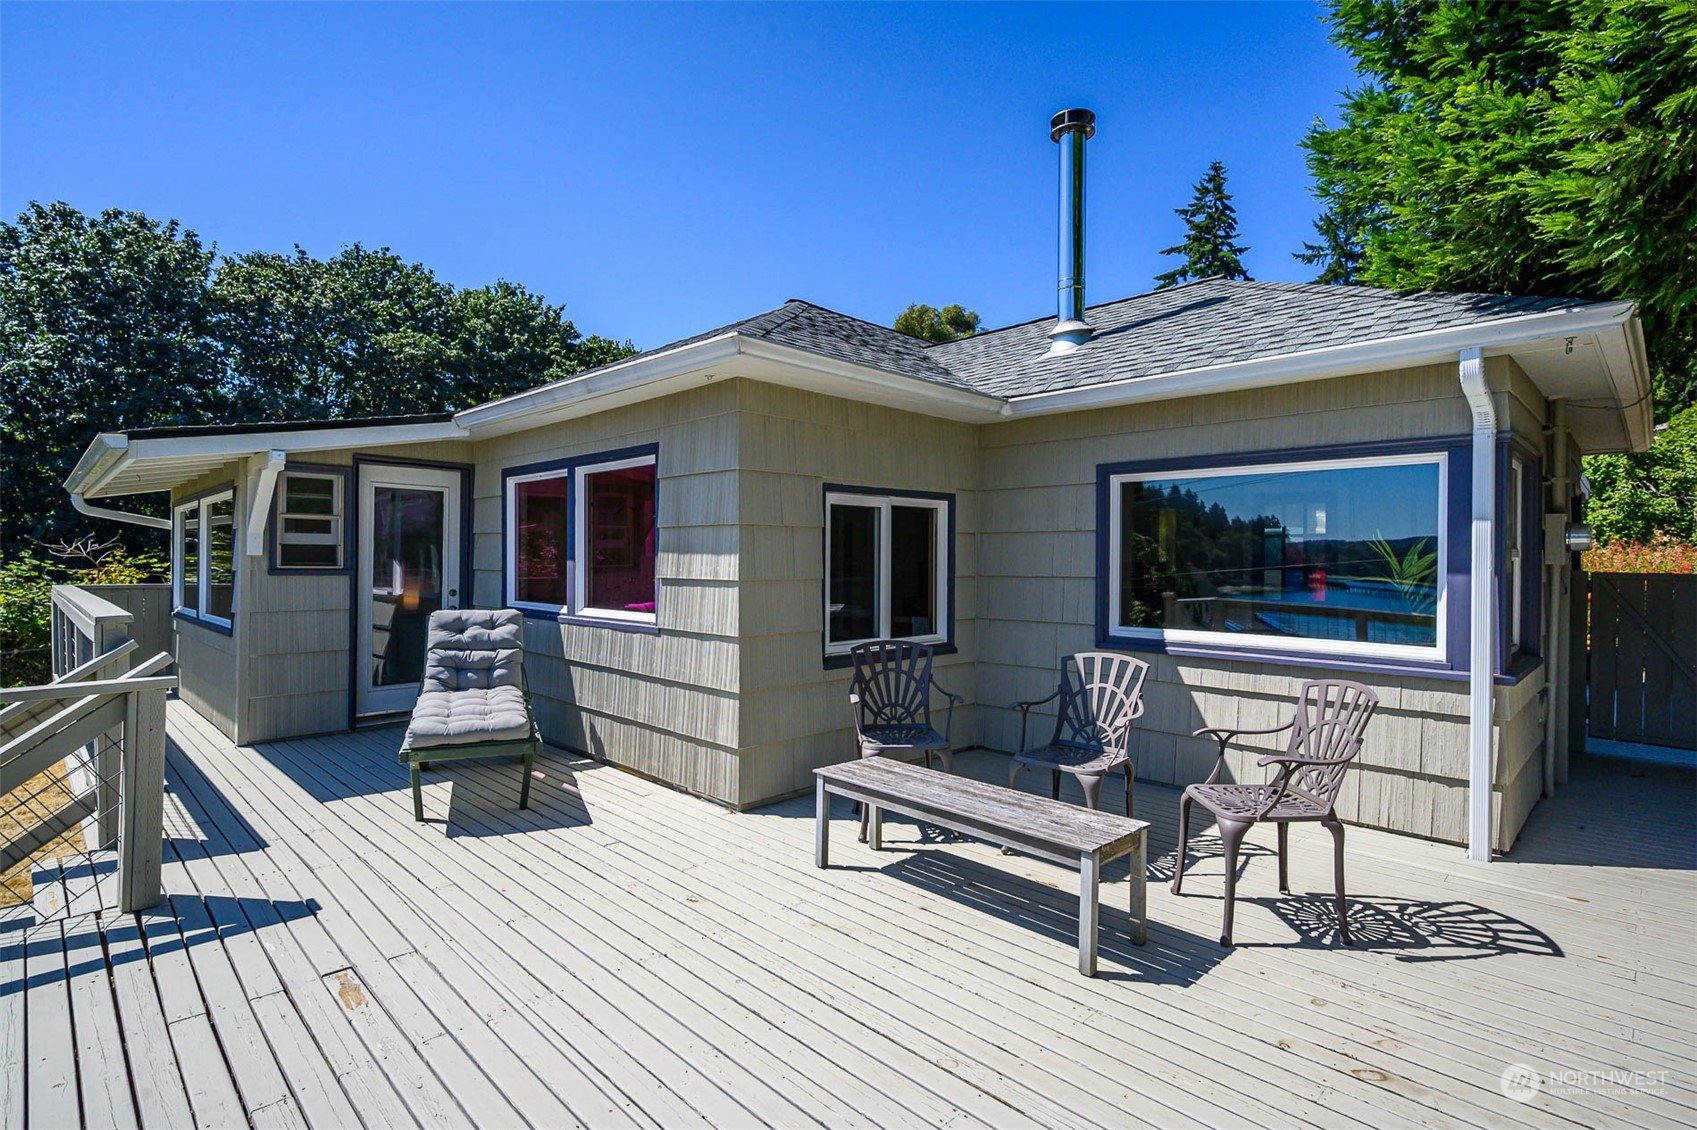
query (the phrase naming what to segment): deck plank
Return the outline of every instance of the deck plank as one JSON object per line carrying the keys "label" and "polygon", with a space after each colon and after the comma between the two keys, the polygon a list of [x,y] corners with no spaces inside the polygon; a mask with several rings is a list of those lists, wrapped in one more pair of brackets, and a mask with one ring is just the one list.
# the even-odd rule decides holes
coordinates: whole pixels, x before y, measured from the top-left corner
{"label": "deck plank", "polygon": [[5,923],[17,922],[17,926],[0,934],[0,1130],[22,1130],[24,1125],[26,1052],[25,1043],[25,933],[22,925],[31,920],[20,916]]}
{"label": "deck plank", "polygon": [[28,980],[27,1007],[27,1069],[26,1096],[27,1122],[32,1126],[69,1127],[81,1126],[81,1110],[76,1073],[76,1052],[70,1003],[70,983],[62,922],[53,919],[27,933],[26,976]]}
{"label": "deck plank", "polygon": [[192,1126],[194,1121],[180,1066],[172,1044],[162,1004],[149,967],[140,925],[135,915],[124,915],[106,924],[105,935],[114,995],[123,1030],[126,1064],[141,1126],[149,1130]]}
{"label": "deck plank", "polygon": [[[28,988],[0,1004],[29,1042],[0,1040],[0,1126],[40,1125],[34,1087],[69,1067],[70,1091],[46,1094],[60,1118],[81,1121],[76,1056],[38,1058],[43,1046],[81,1050],[85,1072],[113,1059],[100,1033],[121,1024],[127,1043],[119,1067],[141,1125],[221,1126],[458,1126],[476,1122],[539,1126],[1124,1126],[1625,1127],[1652,1130],[1697,1122],[1697,903],[1691,774],[1641,778],[1576,765],[1574,782],[1537,811],[1510,859],[1473,866],[1454,848],[1351,827],[1349,861],[1356,948],[1328,945],[1329,837],[1292,833],[1292,897],[1277,894],[1268,844],[1251,843],[1244,861],[1234,950],[1217,947],[1222,868],[1211,828],[1200,828],[1182,899],[1169,894],[1176,792],[1142,785],[1138,816],[1149,821],[1150,944],[1128,945],[1123,861],[1104,875],[1102,979],[1087,983],[1072,973],[1077,877],[1061,867],[892,822],[881,854],[857,845],[843,804],[831,871],[814,869],[811,797],[738,815],[589,760],[547,752],[526,813],[514,809],[511,764],[466,762],[429,774],[426,825],[415,824],[395,730],[373,730],[241,749],[180,704],[170,707],[172,828],[164,862],[169,905],[126,922],[102,912],[109,982],[85,920],[39,928],[5,975]],[[1666,1089],[1506,1099],[1497,1085],[1502,1067],[1518,1060],[1543,1070],[1633,1067],[1670,1072]],[[61,913],[103,901],[55,873],[42,886]],[[956,772],[997,783],[1006,759],[957,753]],[[94,1125],[124,1104],[90,1077],[81,1086]],[[1648,837],[1624,813],[1660,812]]]}
{"label": "deck plank", "polygon": [[[131,1091],[131,1074],[125,1062],[124,1043],[112,987],[106,977],[82,975],[70,979],[70,995],[84,1124],[90,1130],[125,1130],[139,1126],[139,1118]],[[98,967],[104,964],[100,924],[94,915],[74,919],[66,928],[67,955],[73,968],[89,963]]]}

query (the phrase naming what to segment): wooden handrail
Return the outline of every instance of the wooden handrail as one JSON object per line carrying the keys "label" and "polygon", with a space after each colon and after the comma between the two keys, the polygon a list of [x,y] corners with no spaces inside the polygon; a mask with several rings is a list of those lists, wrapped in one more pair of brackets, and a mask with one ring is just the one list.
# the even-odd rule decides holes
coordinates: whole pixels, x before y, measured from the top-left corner
{"label": "wooden handrail", "polygon": [[69,618],[83,633],[92,637],[100,626],[111,624],[129,624],[133,619],[133,614],[117,605],[76,585],[54,585],[51,594],[52,604]]}
{"label": "wooden handrail", "polygon": [[[73,699],[134,690],[155,689],[173,689],[177,684],[177,677],[173,675],[124,679],[97,680],[65,685],[48,685],[12,688],[0,688],[0,703],[31,701],[46,699]],[[167,653],[165,657],[164,666],[173,661]]]}

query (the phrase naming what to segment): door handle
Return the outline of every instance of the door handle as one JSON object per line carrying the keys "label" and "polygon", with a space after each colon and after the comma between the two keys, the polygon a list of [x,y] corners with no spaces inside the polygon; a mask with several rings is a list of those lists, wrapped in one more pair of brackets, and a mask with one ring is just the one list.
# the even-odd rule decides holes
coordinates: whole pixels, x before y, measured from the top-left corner
{"label": "door handle", "polygon": [[446,606],[451,609],[457,609],[457,589],[448,589],[447,594],[448,600]]}

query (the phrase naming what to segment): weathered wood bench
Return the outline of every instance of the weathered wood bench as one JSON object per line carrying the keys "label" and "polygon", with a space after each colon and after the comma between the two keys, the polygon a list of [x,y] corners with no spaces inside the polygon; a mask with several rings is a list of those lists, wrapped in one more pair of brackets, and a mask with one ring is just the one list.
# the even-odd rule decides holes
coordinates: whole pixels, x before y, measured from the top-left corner
{"label": "weathered wood bench", "polygon": [[1080,870],[1079,971],[1089,977],[1097,972],[1100,876],[1103,865],[1129,854],[1131,939],[1137,945],[1146,943],[1146,822],[1081,807],[884,758],[871,758],[817,769],[816,867],[828,868],[830,798],[833,794],[858,801],[869,808],[868,843],[873,850],[881,849],[881,818],[885,809]]}

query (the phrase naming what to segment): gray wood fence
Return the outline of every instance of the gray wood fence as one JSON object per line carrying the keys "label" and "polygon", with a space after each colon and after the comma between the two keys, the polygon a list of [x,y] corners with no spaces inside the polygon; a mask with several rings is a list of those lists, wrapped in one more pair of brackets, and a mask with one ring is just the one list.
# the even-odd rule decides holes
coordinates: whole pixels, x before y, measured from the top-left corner
{"label": "gray wood fence", "polygon": [[1598,738],[1697,749],[1697,575],[1592,573],[1590,578],[1589,735]]}

